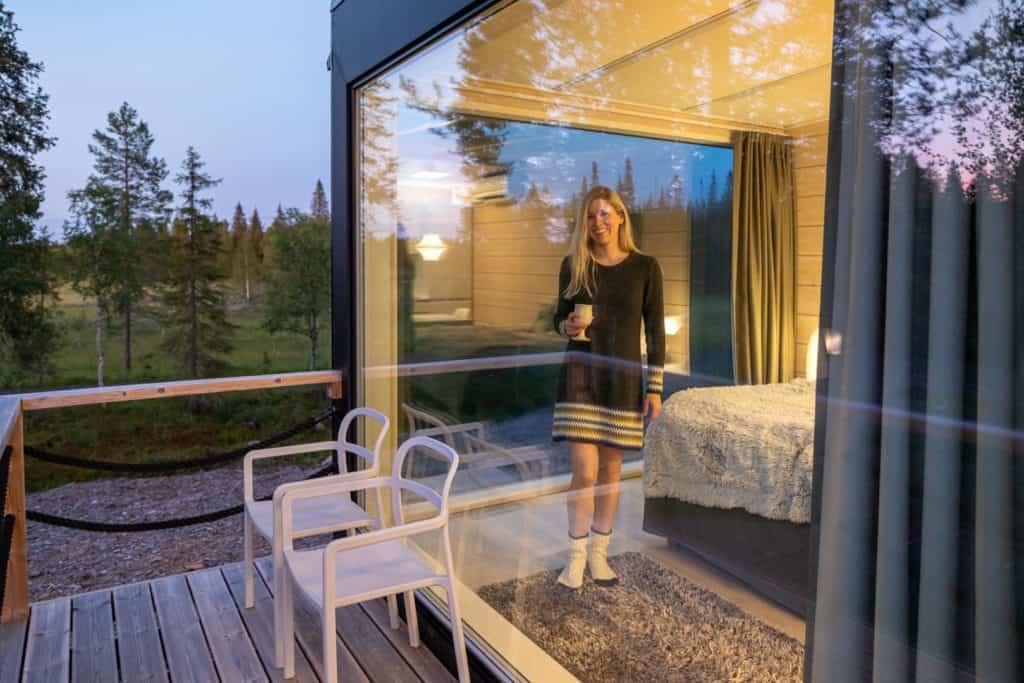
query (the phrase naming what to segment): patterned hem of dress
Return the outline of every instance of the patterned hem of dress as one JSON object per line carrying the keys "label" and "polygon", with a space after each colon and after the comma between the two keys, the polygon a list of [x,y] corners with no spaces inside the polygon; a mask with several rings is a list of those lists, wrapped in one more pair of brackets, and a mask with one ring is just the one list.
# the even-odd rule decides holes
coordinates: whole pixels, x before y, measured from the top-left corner
{"label": "patterned hem of dress", "polygon": [[560,402],[555,405],[552,429],[553,441],[566,440],[602,444],[631,450],[643,448],[643,415],[638,411],[612,409],[590,404],[573,402]]}

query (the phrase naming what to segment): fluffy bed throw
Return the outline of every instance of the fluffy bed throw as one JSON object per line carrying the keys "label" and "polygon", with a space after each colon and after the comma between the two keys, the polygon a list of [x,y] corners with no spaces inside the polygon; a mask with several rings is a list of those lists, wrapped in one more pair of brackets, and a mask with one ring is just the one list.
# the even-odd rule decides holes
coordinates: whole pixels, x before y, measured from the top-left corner
{"label": "fluffy bed throw", "polygon": [[644,492],[647,497],[670,497],[707,507],[738,508],[768,518],[806,524],[810,518],[814,413],[814,385],[805,379],[783,384],[702,388],[679,391],[665,401],[661,417],[648,427],[644,452]]}

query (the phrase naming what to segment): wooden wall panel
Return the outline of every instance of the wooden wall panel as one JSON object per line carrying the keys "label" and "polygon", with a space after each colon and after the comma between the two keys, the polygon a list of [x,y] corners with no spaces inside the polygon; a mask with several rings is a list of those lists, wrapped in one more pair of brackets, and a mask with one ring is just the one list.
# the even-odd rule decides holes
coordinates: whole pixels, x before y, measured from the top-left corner
{"label": "wooden wall panel", "polygon": [[793,140],[797,221],[797,276],[796,372],[800,376],[806,376],[806,364],[807,346],[811,335],[819,323],[820,297],[822,266],[825,181],[827,153],[827,136],[823,130]]}
{"label": "wooden wall panel", "polygon": [[549,210],[535,207],[490,205],[473,208],[472,213],[472,228],[474,237],[473,276],[474,322],[478,323],[518,329],[534,327],[546,320],[556,300],[559,268],[567,249],[565,241],[551,241],[552,233],[557,233],[561,216]]}
{"label": "wooden wall panel", "polygon": [[[544,326],[557,299],[558,269],[567,250],[568,229],[561,214],[537,207],[491,205],[473,209],[473,300],[474,322],[518,329]],[[666,316],[679,316],[681,323],[680,331],[666,339],[671,361],[688,369],[690,275],[688,226],[682,223],[678,211],[646,212],[642,219],[641,250],[658,258],[664,273]],[[565,241],[551,241],[561,235],[565,235]]]}

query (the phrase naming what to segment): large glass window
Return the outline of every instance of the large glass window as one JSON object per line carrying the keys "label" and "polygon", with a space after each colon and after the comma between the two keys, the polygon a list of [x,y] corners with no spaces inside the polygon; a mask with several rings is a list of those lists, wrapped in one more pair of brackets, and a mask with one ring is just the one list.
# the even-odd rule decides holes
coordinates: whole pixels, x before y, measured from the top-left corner
{"label": "large glass window", "polygon": [[[813,374],[820,297],[832,16],[832,2],[567,2],[504,3],[358,89],[359,401],[390,414],[396,427],[393,446],[414,432],[444,439],[461,454],[452,500],[452,530],[463,614],[472,637],[526,678],[551,681],[570,674],[585,680],[797,678],[802,664],[804,620],[810,589],[807,576],[814,407]],[[611,385],[635,370],[645,381],[626,413],[640,415],[643,400],[660,392],[660,416],[640,419],[643,448],[622,448],[623,467],[594,447],[597,488],[589,488],[573,443],[552,440],[555,416],[566,407],[567,338],[559,332],[560,270],[594,187],[613,189],[629,216],[634,245],[649,268],[595,294],[597,329],[612,286],[646,303],[614,332],[628,338],[611,359],[629,370],[591,381]],[[576,502],[590,496],[597,520],[612,516],[614,531],[607,554],[620,583],[608,589],[595,583],[601,566],[589,565],[579,591],[556,582],[569,557]],[[413,462],[409,475],[435,484],[439,467]],[[601,428],[614,433],[619,404],[587,407],[613,416]],[[719,646],[738,653],[731,662],[705,655]]]}

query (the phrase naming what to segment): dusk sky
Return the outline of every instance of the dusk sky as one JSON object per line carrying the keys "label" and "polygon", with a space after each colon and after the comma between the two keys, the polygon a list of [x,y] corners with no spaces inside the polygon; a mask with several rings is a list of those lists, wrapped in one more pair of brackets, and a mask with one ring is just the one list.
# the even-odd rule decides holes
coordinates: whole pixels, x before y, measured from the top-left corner
{"label": "dusk sky", "polygon": [[7,9],[14,12],[20,47],[45,67],[40,84],[50,96],[50,134],[58,138],[55,147],[38,157],[47,174],[43,224],[60,239],[69,190],[82,186],[93,167],[88,148],[93,130],[105,127],[107,114],[125,101],[137,109],[155,136],[154,152],[165,159],[169,167],[168,190],[189,145],[195,146],[206,162],[208,172],[224,182],[213,191],[217,215],[228,218],[239,201],[249,215],[255,206],[267,225],[279,204],[307,210],[316,180],[329,178],[329,74],[326,70],[330,30],[328,0],[285,2],[265,0],[175,0],[171,2],[44,0],[6,0]]}

